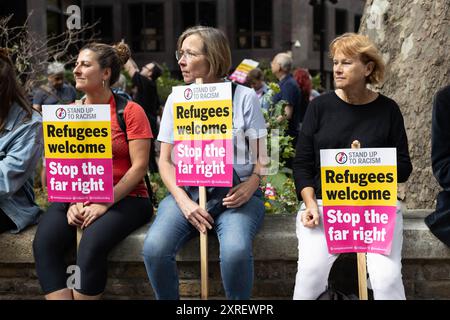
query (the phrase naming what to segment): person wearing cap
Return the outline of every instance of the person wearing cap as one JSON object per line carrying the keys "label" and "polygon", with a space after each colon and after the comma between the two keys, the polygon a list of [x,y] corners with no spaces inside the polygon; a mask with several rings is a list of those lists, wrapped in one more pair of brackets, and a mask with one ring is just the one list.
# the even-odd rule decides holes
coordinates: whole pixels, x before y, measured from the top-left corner
{"label": "person wearing cap", "polygon": [[75,88],[71,85],[64,82],[64,65],[60,62],[55,61],[49,64],[47,69],[48,83],[45,85],[43,85],[36,89],[33,96],[33,108],[39,111],[43,110],[42,109],[42,105],[69,104],[74,102],[76,98],[76,92]]}

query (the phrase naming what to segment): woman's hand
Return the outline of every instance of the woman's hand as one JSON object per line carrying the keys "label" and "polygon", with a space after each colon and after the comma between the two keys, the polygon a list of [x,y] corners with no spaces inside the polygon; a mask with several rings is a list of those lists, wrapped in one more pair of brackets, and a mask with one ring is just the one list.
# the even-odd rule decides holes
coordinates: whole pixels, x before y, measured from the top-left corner
{"label": "woman's hand", "polygon": [[74,226],[81,227],[84,221],[84,216],[83,218],[84,211],[84,207],[80,212],[76,203],[71,203],[67,212],[67,216],[68,224]]}
{"label": "woman's hand", "polygon": [[184,201],[183,204],[180,208],[183,213],[185,217],[199,232],[206,233],[206,228],[212,229],[212,225],[214,221],[210,214],[206,210],[202,208],[195,202],[190,199],[188,201]]}
{"label": "woman's hand", "polygon": [[97,219],[103,215],[109,208],[108,204],[104,203],[92,203],[84,207],[84,212],[83,216],[84,220],[83,224],[81,225],[81,229],[87,228],[90,225]]}
{"label": "woman's hand", "polygon": [[317,204],[313,204],[315,205],[311,205],[304,210],[301,214],[301,220],[304,226],[310,228],[315,228],[318,224],[319,226],[319,218],[320,220],[319,214],[319,210]]}
{"label": "woman's hand", "polygon": [[223,205],[228,208],[236,208],[241,206],[247,202],[252,196],[259,186],[259,178],[255,175],[251,175],[248,180],[241,183],[231,189],[223,199]]}

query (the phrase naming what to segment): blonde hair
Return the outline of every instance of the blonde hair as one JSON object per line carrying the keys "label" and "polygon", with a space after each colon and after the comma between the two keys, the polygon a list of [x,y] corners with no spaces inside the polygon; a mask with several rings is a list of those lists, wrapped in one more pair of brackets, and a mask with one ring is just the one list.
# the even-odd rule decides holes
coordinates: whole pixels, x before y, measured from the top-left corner
{"label": "blonde hair", "polygon": [[224,33],[220,30],[215,28],[204,26],[195,26],[185,30],[178,39],[177,45],[177,49],[180,50],[185,39],[192,35],[197,35],[203,40],[203,54],[205,55],[210,67],[209,76],[214,76],[218,78],[226,77],[231,66],[231,53],[228,41]]}
{"label": "blonde hair", "polygon": [[330,56],[332,59],[338,50],[347,56],[358,56],[362,62],[366,64],[373,61],[374,68],[371,74],[366,77],[366,83],[377,85],[383,81],[385,69],[385,64],[379,51],[373,42],[366,36],[353,33],[346,33],[332,40],[329,48]]}

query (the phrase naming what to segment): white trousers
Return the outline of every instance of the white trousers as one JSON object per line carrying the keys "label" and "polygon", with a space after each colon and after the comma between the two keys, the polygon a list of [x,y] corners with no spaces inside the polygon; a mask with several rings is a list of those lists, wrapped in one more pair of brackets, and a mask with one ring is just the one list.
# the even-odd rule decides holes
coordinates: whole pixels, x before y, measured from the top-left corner
{"label": "white trousers", "polygon": [[[301,215],[305,208],[303,203],[297,215],[296,224],[296,231],[298,242],[299,257],[293,299],[296,300],[307,300],[316,299],[326,288],[330,271],[333,264],[339,255],[329,253],[324,233],[322,200],[318,200],[320,216],[320,224],[313,229],[302,226]],[[372,253],[367,253],[367,268],[375,300],[406,300],[401,271],[402,266],[401,261],[401,254],[403,239],[403,221],[401,203],[397,202],[396,220],[390,256]]]}

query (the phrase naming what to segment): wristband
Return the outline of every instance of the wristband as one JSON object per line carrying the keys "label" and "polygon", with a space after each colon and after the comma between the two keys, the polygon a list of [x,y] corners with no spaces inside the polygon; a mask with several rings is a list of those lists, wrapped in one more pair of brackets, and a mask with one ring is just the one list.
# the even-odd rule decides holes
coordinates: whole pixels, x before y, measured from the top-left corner
{"label": "wristband", "polygon": [[252,172],[252,175],[256,175],[259,179],[259,181],[262,181],[262,176],[255,172]]}

